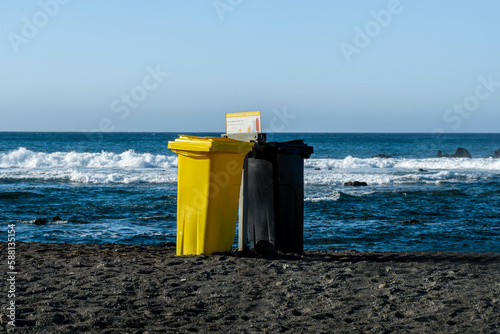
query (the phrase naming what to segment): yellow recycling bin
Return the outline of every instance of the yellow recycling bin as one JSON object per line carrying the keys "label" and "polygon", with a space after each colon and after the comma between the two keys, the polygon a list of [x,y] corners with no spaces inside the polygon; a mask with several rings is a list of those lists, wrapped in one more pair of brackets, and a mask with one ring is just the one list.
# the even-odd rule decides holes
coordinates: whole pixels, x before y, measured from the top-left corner
{"label": "yellow recycling bin", "polygon": [[178,154],[178,184],[177,207],[177,255],[200,254],[210,254],[216,252],[226,252],[230,250],[234,240],[242,172],[245,155],[253,148],[253,143],[239,141],[227,138],[180,135],[175,141],[169,141],[168,148]]}

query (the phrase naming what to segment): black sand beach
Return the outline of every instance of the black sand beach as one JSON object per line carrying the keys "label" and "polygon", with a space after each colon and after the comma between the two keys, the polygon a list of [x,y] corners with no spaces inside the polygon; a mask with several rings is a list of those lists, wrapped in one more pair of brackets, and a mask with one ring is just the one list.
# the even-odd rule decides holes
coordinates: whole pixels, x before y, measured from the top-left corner
{"label": "black sand beach", "polygon": [[[16,333],[186,333],[190,332],[279,333],[500,333],[500,254],[460,253],[324,252],[306,252],[303,256],[285,255],[264,256],[238,253],[179,257],[175,256],[175,245],[149,246],[55,244],[44,243],[16,243]],[[7,305],[4,301],[1,311],[0,331],[12,331],[7,315]],[[5,278],[7,274],[7,243],[0,243]],[[6,297],[8,289],[7,279],[2,279],[1,292]]]}

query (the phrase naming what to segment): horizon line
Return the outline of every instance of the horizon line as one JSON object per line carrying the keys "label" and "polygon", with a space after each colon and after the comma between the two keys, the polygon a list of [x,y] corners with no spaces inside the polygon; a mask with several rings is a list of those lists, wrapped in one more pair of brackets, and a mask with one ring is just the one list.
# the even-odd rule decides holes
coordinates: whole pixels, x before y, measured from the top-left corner
{"label": "horizon line", "polygon": [[[278,131],[274,132],[268,132],[265,134],[294,134],[299,133],[322,134],[394,134],[428,134],[435,135],[458,134],[500,134],[500,132],[461,132],[433,132],[411,131],[406,132],[370,131],[335,131],[331,132],[327,131],[295,131],[285,132]],[[89,133],[94,134],[98,133],[105,134],[137,133],[174,133],[178,134],[203,133],[216,133],[225,134],[224,132],[214,131],[68,131],[34,130],[0,130],[0,133],[76,133],[87,134]]]}

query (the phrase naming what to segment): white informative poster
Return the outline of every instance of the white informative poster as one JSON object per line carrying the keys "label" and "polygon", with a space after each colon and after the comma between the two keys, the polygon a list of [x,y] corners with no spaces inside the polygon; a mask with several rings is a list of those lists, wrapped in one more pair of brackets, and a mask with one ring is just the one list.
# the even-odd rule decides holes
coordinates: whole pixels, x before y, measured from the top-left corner
{"label": "white informative poster", "polygon": [[261,124],[260,111],[253,111],[251,112],[227,113],[226,116],[226,134],[243,133],[261,133]]}

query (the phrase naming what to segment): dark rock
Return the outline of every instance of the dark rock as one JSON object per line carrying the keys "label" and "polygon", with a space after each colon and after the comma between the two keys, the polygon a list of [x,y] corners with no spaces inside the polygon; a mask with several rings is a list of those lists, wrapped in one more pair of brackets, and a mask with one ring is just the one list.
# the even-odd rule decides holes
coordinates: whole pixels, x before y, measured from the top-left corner
{"label": "dark rock", "polygon": [[345,181],[344,186],[351,186],[356,187],[363,186],[367,186],[369,185],[365,182],[356,181],[352,182],[346,182]]}
{"label": "dark rock", "polygon": [[44,218],[37,218],[34,220],[34,224],[37,225],[43,225],[47,223],[47,220]]}
{"label": "dark rock", "polygon": [[470,155],[469,151],[464,148],[459,147],[454,154],[448,155],[450,154],[441,154],[443,153],[439,150],[436,156],[436,157],[440,158],[444,157],[445,158],[472,158],[471,153]]}
{"label": "dark rock", "polygon": [[328,167],[328,170],[332,170],[331,166],[329,169]]}
{"label": "dark rock", "polygon": [[317,167],[315,168],[313,169],[315,170],[321,170],[321,169]]}
{"label": "dark rock", "polygon": [[454,153],[455,157],[457,157],[472,158],[471,153],[470,155],[469,151],[464,148],[459,148],[461,147],[457,148],[455,155]]}
{"label": "dark rock", "polygon": [[402,224],[407,225],[421,224],[420,223],[420,221],[415,219],[408,219],[410,220],[406,220],[402,222]]}
{"label": "dark rock", "polygon": [[271,255],[275,254],[276,250],[274,245],[268,241],[264,240],[259,240],[256,245],[255,247],[255,251],[258,253],[266,255]]}
{"label": "dark rock", "polygon": [[486,158],[496,158],[496,159],[500,158],[500,148],[498,151],[494,151],[494,155],[491,155]]}
{"label": "dark rock", "polygon": [[58,221],[62,221],[62,219],[58,216],[57,215],[53,217],[52,220],[54,222]]}
{"label": "dark rock", "polygon": [[377,154],[377,155],[370,157],[373,158],[379,158],[388,159],[393,157],[385,154]]}
{"label": "dark rock", "polygon": [[421,172],[426,172],[428,171],[421,168],[419,168],[418,171]]}

